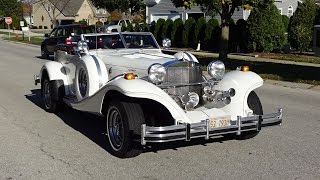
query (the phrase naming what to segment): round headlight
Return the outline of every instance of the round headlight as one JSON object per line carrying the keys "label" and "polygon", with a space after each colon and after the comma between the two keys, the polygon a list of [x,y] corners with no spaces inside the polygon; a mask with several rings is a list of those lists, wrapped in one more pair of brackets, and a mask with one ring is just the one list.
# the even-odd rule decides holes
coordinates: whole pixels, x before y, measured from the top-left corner
{"label": "round headlight", "polygon": [[154,64],[150,66],[148,70],[148,77],[150,81],[156,84],[163,82],[165,78],[166,74],[166,68],[160,64]]}
{"label": "round headlight", "polygon": [[215,79],[219,80],[222,79],[223,76],[225,72],[225,66],[223,62],[219,61],[213,61],[208,65],[208,69],[207,70],[210,76],[211,76]]}

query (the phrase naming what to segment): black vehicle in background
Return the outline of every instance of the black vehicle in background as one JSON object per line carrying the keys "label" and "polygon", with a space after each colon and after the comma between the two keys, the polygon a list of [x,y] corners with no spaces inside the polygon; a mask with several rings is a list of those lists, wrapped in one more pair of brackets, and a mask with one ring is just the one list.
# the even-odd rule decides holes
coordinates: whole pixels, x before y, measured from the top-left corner
{"label": "black vehicle in background", "polygon": [[66,52],[70,53],[72,52],[74,46],[76,46],[81,34],[90,33],[95,33],[95,28],[94,26],[90,26],[77,24],[73,24],[69,25],[62,25],[55,28],[48,34],[45,34],[45,38],[43,42],[41,44],[41,57],[45,59],[48,59],[49,55],[53,55],[59,47],[60,50],[68,51]]}

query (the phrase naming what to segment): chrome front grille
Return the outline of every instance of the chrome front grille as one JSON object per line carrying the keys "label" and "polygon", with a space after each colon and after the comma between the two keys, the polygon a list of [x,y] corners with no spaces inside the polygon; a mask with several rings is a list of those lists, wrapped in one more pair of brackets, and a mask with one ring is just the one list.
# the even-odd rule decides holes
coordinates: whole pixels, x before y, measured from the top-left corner
{"label": "chrome front grille", "polygon": [[178,95],[178,96],[189,93],[190,92],[195,92],[200,95],[201,91],[201,85],[194,85],[190,86],[189,84],[195,83],[202,82],[202,73],[201,66],[197,64],[188,62],[184,62],[184,67],[178,66],[168,66],[167,69],[167,74],[165,80],[163,84],[166,85],[172,85],[171,88],[167,89],[167,92],[172,95]]}

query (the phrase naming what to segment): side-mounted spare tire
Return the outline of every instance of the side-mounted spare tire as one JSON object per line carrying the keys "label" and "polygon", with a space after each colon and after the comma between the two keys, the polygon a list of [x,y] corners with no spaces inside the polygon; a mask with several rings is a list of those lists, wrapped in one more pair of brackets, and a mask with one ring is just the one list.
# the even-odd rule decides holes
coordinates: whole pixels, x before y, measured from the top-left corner
{"label": "side-mounted spare tire", "polygon": [[84,56],[80,59],[82,59],[79,63],[76,68],[75,81],[75,87],[77,100],[80,101],[88,97],[89,97],[98,91],[108,80],[108,74],[105,66],[103,62],[95,57],[93,56]]}

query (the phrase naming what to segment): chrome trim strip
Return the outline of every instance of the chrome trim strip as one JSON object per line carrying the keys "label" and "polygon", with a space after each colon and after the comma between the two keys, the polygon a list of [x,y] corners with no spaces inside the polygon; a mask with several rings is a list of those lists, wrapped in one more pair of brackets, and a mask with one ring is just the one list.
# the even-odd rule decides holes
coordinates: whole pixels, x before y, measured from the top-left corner
{"label": "chrome trim strip", "polygon": [[101,88],[103,84],[102,81],[102,73],[100,65],[98,59],[93,55],[90,56],[94,59],[96,66],[99,78],[99,88]]}
{"label": "chrome trim strip", "polygon": [[149,127],[144,124],[141,127],[141,144],[145,146],[147,142],[152,142],[157,143],[174,141],[183,140],[188,141],[192,139],[201,137],[207,140],[213,136],[217,136],[234,133],[240,136],[242,132],[249,131],[260,131],[263,126],[263,128],[282,124],[282,116],[283,112],[280,108],[277,113],[274,113],[263,115],[247,117],[243,118],[240,116],[237,117],[236,124],[227,127],[223,127],[210,129],[209,126],[209,119],[203,120],[199,123],[189,124],[188,123],[184,124],[174,125],[162,127]]}

